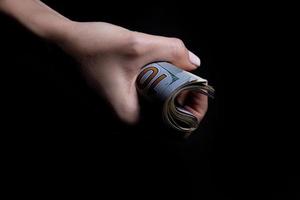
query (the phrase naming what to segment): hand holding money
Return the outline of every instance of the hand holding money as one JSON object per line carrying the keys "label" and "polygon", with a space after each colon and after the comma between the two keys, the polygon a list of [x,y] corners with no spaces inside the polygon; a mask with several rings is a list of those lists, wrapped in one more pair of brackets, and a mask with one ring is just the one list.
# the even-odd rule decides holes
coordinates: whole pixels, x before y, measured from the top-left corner
{"label": "hand holding money", "polygon": [[134,124],[138,122],[140,118],[140,108],[138,100],[138,94],[136,86],[136,79],[142,67],[146,64],[161,60],[167,61],[188,71],[196,69],[200,64],[200,59],[186,48],[184,44],[180,39],[157,36],[131,31],[114,25],[100,22],[87,22],[83,23],[79,22],[72,22],[72,31],[64,38],[60,44],[65,51],[80,62],[80,67],[89,85],[94,88],[97,93],[107,101],[113,112],[121,121],[130,124]]}
{"label": "hand holding money", "polygon": [[207,107],[207,96],[213,97],[214,89],[208,85],[206,80],[186,71],[182,70],[171,64],[166,62],[160,62],[156,63],[153,63],[143,67],[137,79],[137,87],[140,93],[147,98],[154,99],[163,102],[163,112],[162,110],[163,117],[167,123],[169,125],[176,130],[189,133],[195,130],[198,126],[201,119],[205,114]]}
{"label": "hand holding money", "polygon": [[[200,59],[186,48],[184,44],[180,39],[151,35],[133,31],[112,24],[101,22],[77,22],[67,18],[52,9],[42,2],[38,1],[0,1],[0,11],[8,15],[19,22],[25,27],[32,32],[43,39],[51,41],[59,46],[67,53],[80,63],[81,69],[88,82],[110,105],[118,117],[123,121],[129,123],[136,123],[139,118],[139,106],[136,87],[136,78],[140,71],[140,67],[145,65],[145,63],[152,63],[159,60],[163,60],[169,62],[186,70],[192,70],[200,65]],[[198,100],[190,104],[186,103],[188,98],[192,94],[198,95],[202,93],[209,94],[213,90],[205,84],[205,80],[195,77],[189,79],[185,79],[186,83],[180,82],[185,75],[191,75],[184,71],[178,72],[166,64],[161,64],[168,70],[175,74],[174,77],[170,75],[162,74],[162,68],[157,73],[155,77],[148,82],[141,82],[149,75],[146,73],[141,77],[139,82],[142,93],[153,87],[155,91],[159,93],[155,94],[166,102],[164,111],[166,120],[175,125],[174,127],[185,127],[179,130],[192,130],[187,127],[196,127],[196,117],[199,121],[204,114],[206,110],[205,102],[207,101],[203,95],[198,98],[191,98]],[[171,80],[170,85],[163,85],[167,80]],[[196,108],[205,108],[201,113]],[[187,105],[195,105],[195,107],[190,107]],[[147,70],[146,66],[143,70]],[[167,90],[163,90],[164,86]],[[175,80],[177,75],[178,80]]]}

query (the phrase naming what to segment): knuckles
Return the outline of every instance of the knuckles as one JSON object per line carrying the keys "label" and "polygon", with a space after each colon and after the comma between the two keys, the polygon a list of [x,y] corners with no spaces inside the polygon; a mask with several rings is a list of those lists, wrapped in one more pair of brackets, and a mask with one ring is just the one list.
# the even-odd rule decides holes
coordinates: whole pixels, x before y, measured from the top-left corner
{"label": "knuckles", "polygon": [[171,52],[172,57],[175,58],[175,59],[184,57],[186,54],[186,48],[183,41],[181,39],[175,38],[170,38],[170,42]]}
{"label": "knuckles", "polygon": [[125,54],[130,56],[137,57],[144,55],[146,51],[147,47],[145,44],[144,39],[145,38],[140,37],[137,33],[133,32],[128,36],[127,41],[125,41],[125,47],[124,45]]}

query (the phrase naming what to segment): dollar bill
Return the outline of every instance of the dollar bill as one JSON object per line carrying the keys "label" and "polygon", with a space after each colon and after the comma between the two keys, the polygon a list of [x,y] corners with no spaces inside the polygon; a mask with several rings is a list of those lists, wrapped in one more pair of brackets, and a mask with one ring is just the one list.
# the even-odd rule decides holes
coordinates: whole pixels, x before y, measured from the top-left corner
{"label": "dollar bill", "polygon": [[197,117],[187,110],[185,109],[184,105],[180,105],[177,100],[177,97],[184,92],[198,92],[213,98],[214,93],[214,89],[210,86],[208,84],[207,80],[179,68],[167,62],[158,62],[156,63],[152,63],[143,67],[140,73],[137,78],[136,83],[139,93],[149,99],[161,101],[163,104],[163,109],[162,114],[163,118],[166,122],[170,126],[175,129],[186,133],[190,133],[199,127],[199,123]]}

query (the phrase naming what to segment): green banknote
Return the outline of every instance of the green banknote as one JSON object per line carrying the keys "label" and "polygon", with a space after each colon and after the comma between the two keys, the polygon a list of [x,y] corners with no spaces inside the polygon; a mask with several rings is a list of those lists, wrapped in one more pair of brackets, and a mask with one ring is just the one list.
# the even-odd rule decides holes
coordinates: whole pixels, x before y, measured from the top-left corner
{"label": "green banknote", "polygon": [[181,69],[167,62],[158,62],[156,63],[152,63],[143,67],[140,73],[137,78],[136,82],[139,93],[146,97],[146,98],[161,101],[163,104],[163,110],[162,112],[163,118],[169,126],[179,131],[190,133],[198,127],[199,123],[198,119],[192,113],[185,109],[184,105],[180,105],[177,100],[177,97],[184,92],[198,92],[213,98],[214,93],[214,89],[208,85],[207,80],[206,80],[191,73]]}

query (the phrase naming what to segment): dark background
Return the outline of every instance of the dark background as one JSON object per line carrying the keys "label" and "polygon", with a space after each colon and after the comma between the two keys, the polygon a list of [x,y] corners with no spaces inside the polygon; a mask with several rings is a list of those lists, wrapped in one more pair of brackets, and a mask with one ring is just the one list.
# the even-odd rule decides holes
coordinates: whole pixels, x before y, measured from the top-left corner
{"label": "dark background", "polygon": [[78,2],[47,0],[47,4],[69,18],[80,21],[104,21],[138,31],[154,34],[181,38],[189,49],[201,57],[202,65],[195,73],[209,80],[216,90],[216,99],[210,100],[209,110],[200,127],[189,139],[183,139],[179,134],[167,128],[161,121],[160,110],[147,102],[142,101],[142,119],[138,126],[128,126],[118,121],[102,99],[86,85],[79,72],[77,64],[67,55],[54,45],[41,40],[7,17],[0,15],[1,31],[1,65],[3,86],[2,93],[2,110],[3,136],[8,137],[2,140],[7,169],[4,173],[8,176],[7,186],[29,187],[31,189],[17,190],[23,194],[35,194],[39,190],[45,195],[52,195],[62,191],[65,195],[97,195],[97,197],[122,198],[128,197],[142,199],[148,198],[215,199],[240,199],[261,197],[268,199],[299,199],[299,161],[297,132],[294,126],[297,116],[297,108],[291,105],[296,102],[291,87],[296,81],[291,72],[293,54],[287,46],[290,42],[289,20],[284,20],[282,11],[286,8],[275,5],[250,5],[182,2],[178,3],[148,2],[130,3],[87,1]]}

